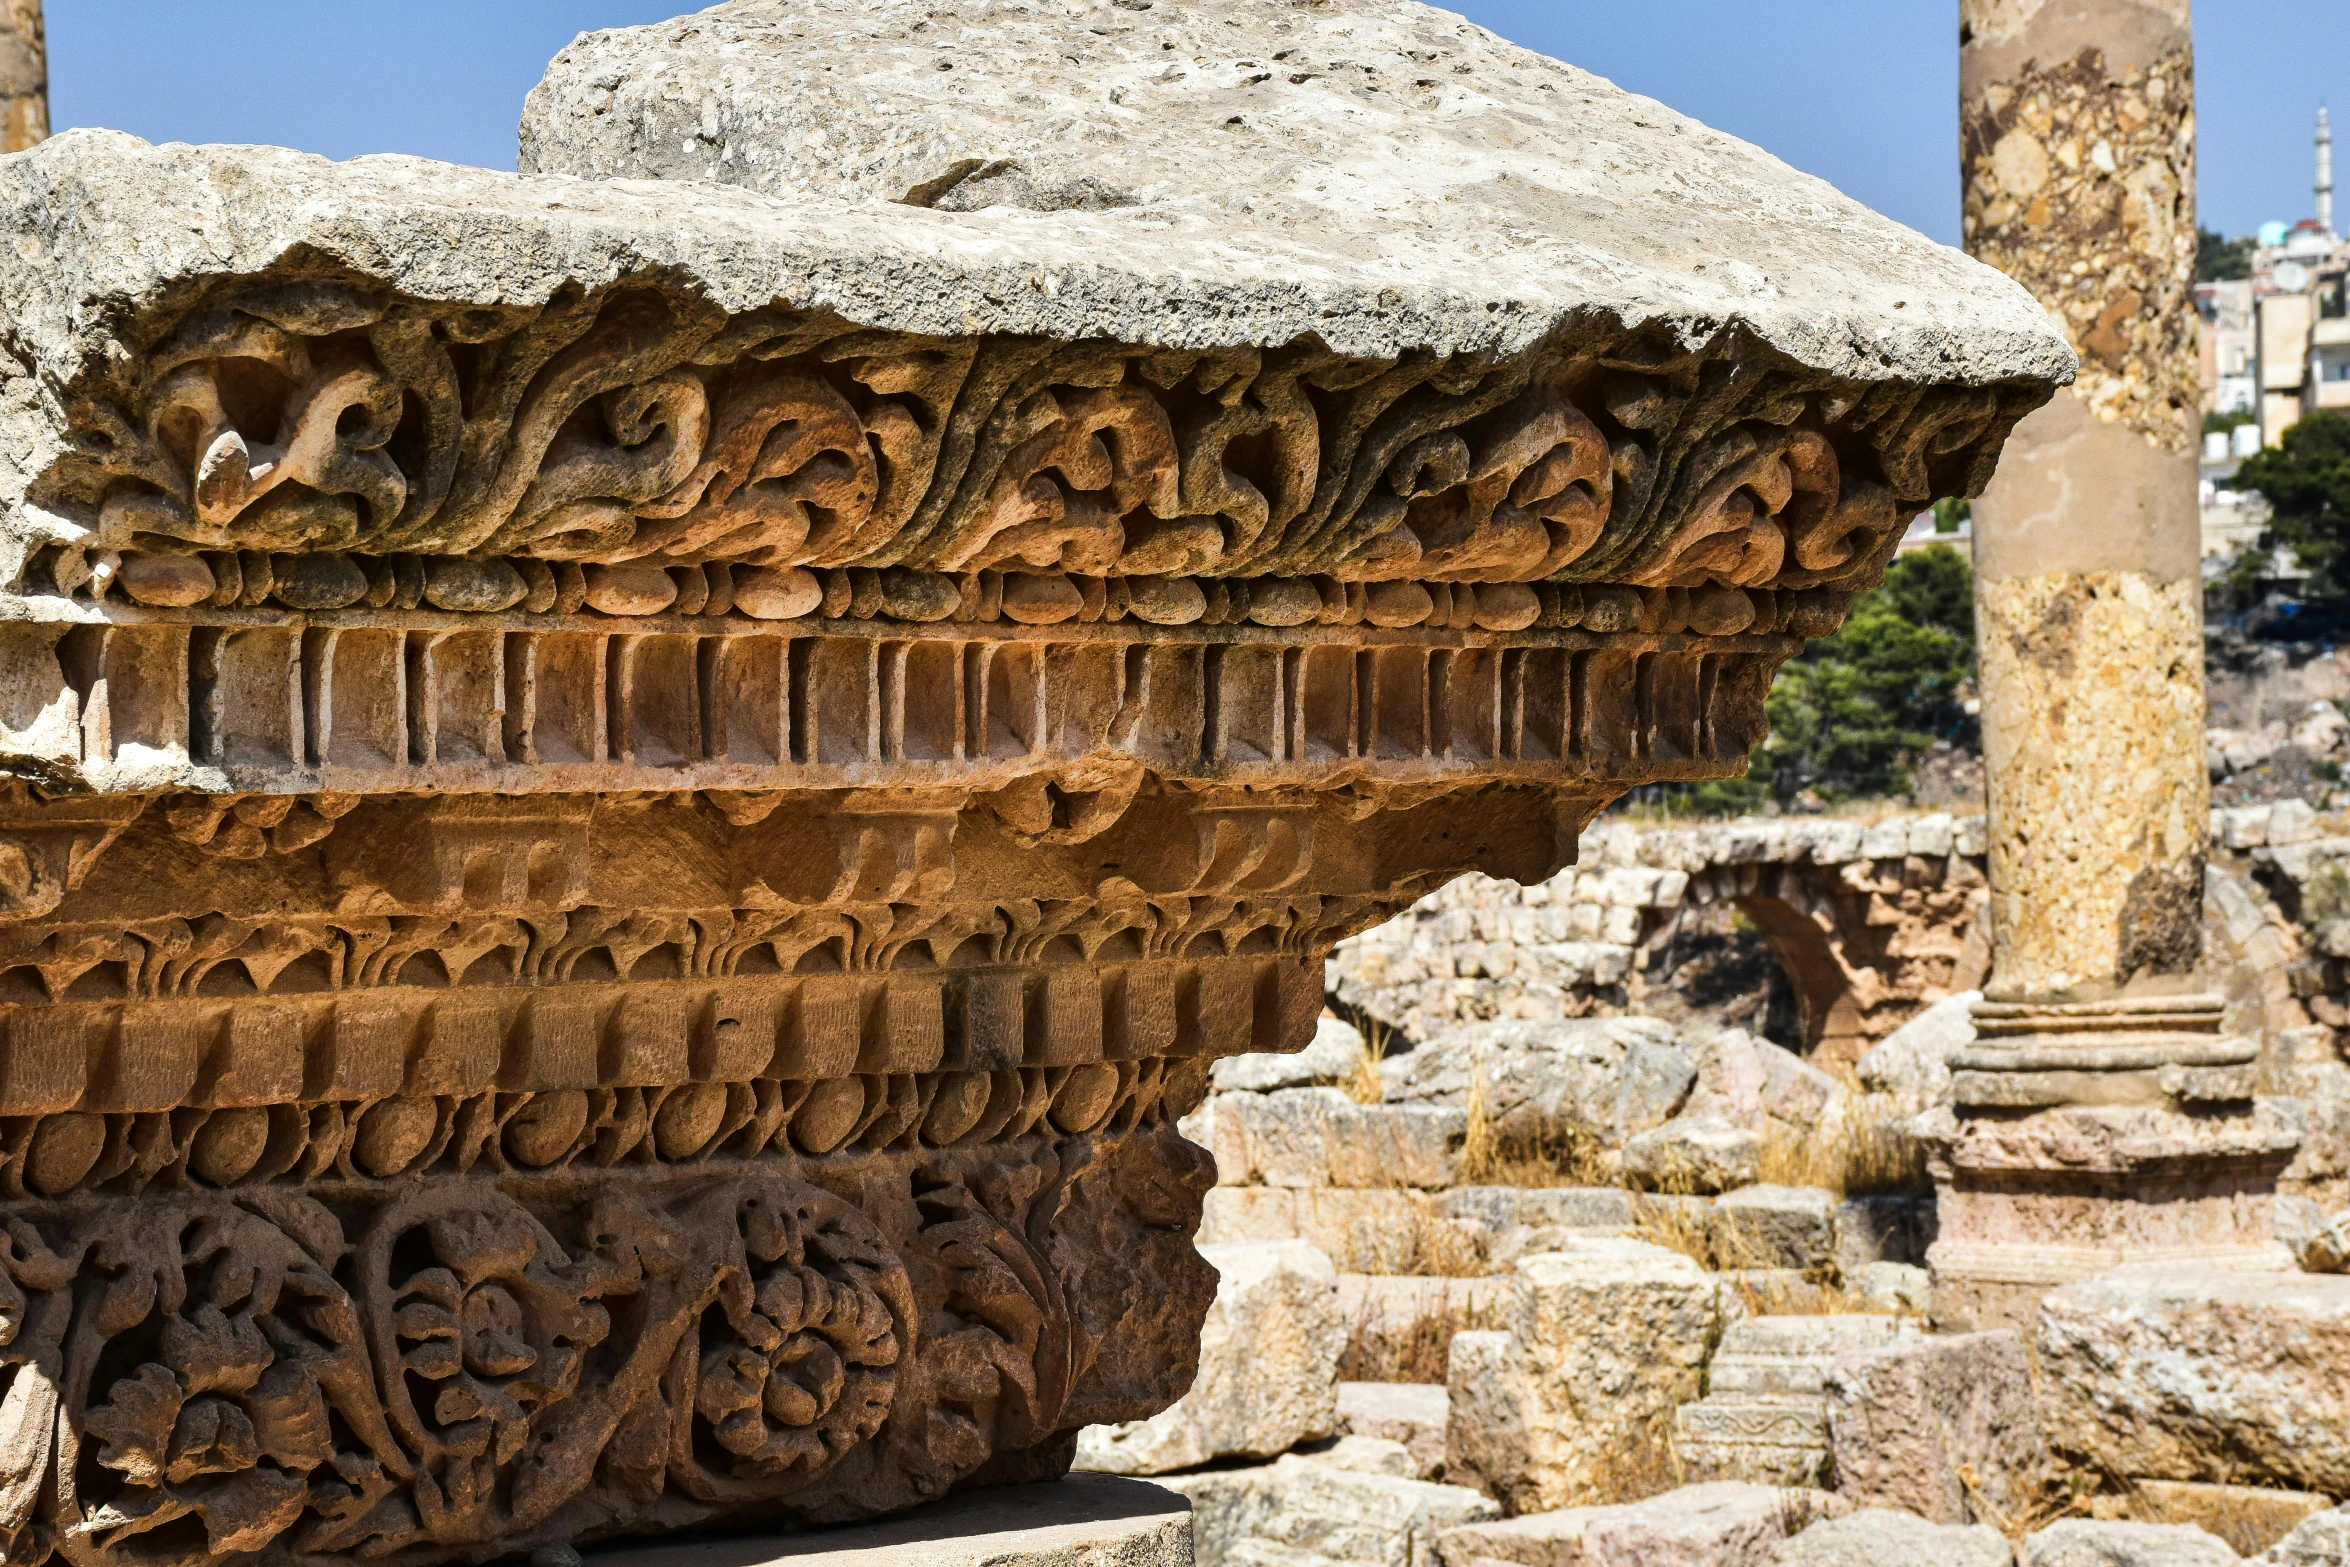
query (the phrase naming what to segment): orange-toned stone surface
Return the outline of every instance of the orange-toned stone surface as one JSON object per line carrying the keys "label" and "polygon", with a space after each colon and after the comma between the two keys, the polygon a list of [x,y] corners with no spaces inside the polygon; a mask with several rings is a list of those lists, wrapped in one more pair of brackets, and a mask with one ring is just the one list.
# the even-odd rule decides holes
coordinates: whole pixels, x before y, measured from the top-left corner
{"label": "orange-toned stone surface", "polygon": [[1216,1276],[1192,1249],[1211,1162],[1176,1133],[1216,1057],[1307,1042],[1330,948],[1467,869],[1538,882],[1566,862],[1591,815],[1634,783],[1733,774],[1760,736],[1772,671],[1879,575],[1909,515],[1984,481],[2007,432],[2069,370],[2065,350],[2011,287],[1719,137],[1698,157],[1809,212],[1842,312],[1810,321],[1739,282],[1689,278],[1685,296],[1478,294],[1457,269],[1320,264],[1249,228],[1162,233],[1125,208],[1023,221],[859,199],[175,146],[76,131],[0,168],[0,302],[19,351],[0,374],[0,924],[0,1538],[11,1561],[166,1567],[218,1560],[442,1562],[734,1519],[840,1521],[1065,1469],[1080,1427],[1149,1419],[1190,1383]]}

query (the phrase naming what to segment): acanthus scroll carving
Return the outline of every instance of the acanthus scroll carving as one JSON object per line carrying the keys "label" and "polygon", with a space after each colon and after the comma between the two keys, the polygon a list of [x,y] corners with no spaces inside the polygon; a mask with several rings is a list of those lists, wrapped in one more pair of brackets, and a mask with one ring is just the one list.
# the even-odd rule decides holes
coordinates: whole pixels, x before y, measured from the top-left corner
{"label": "acanthus scroll carving", "polygon": [[[1009,571],[1158,581],[1321,575],[1339,581],[1864,587],[1903,508],[1978,486],[2004,432],[2038,394],[2027,390],[1844,388],[1814,374],[1712,364],[1713,350],[1683,351],[1637,373],[1593,359],[1352,361],[1310,345],[1207,351],[893,336],[782,310],[726,319],[698,300],[636,283],[530,310],[428,305],[331,282],[244,285],[155,328],[154,347],[75,401],[77,448],[41,481],[49,503],[87,518],[89,558],[220,551],[221,569],[151,567],[127,588],[144,603],[283,601],[304,610],[429,599],[444,608],[625,607],[644,594],[806,614],[821,587],[802,568],[906,568],[934,575],[921,603],[960,591],[934,574]],[[640,568],[728,563],[751,575],[663,589]],[[641,570],[593,591],[575,583],[577,564]],[[115,567],[58,567],[78,583]]]}

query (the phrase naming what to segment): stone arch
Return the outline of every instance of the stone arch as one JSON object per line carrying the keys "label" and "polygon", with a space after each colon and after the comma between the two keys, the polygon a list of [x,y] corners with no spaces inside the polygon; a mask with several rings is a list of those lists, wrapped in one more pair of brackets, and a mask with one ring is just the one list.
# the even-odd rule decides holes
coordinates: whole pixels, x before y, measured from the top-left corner
{"label": "stone arch", "polygon": [[1786,975],[1800,1009],[1804,1050],[1823,1061],[1854,1061],[1926,1004],[1979,985],[1989,965],[1983,877],[1972,859],[1955,855],[1936,858],[1906,856],[1841,863],[1750,863],[1710,866],[1691,875],[1687,902],[1696,907],[1728,902],[1758,928]]}

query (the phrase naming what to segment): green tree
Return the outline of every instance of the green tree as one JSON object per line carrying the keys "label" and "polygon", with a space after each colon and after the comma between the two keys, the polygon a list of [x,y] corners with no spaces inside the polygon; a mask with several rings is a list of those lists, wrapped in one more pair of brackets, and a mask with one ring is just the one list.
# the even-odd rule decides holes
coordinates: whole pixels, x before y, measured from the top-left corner
{"label": "green tree", "polygon": [[2292,547],[2302,564],[2312,572],[2312,588],[2328,596],[2350,592],[2350,416],[2329,409],[2308,414],[2286,429],[2279,447],[2266,449],[2243,461],[2234,480],[2239,488],[2258,490],[2275,510],[2271,529],[2280,541]]}
{"label": "green tree", "polygon": [[1856,596],[1844,626],[1784,665],[1765,704],[1772,735],[1759,749],[1745,778],[1663,791],[1659,800],[1684,809],[1725,813],[1752,810],[1773,799],[1785,806],[1809,791],[1828,801],[1898,794],[1907,788],[1909,762],[1937,740],[1971,743],[1976,725],[1965,709],[1974,671],[1974,614],[1970,563],[1955,548],[1940,544],[1903,555],[1892,564],[1882,588]]}
{"label": "green tree", "polygon": [[2213,230],[2198,227],[2197,282],[2238,281],[2251,277],[2257,241],[2255,236],[2244,236],[2230,240]]}

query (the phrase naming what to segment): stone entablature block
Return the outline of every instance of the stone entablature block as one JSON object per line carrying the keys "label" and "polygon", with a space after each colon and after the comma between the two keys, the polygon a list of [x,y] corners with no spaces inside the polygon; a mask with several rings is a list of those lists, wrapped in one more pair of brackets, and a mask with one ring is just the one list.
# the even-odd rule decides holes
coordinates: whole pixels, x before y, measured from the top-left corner
{"label": "stone entablature block", "polygon": [[1717,273],[1552,246],[1566,211],[1536,213],[1543,268],[1413,263],[1134,203],[1011,214],[849,195],[180,147],[83,130],[0,166],[0,759],[0,1544],[8,1560],[113,1567],[379,1560],[406,1567],[730,1520],[853,1518],[1065,1469],[1079,1428],[1149,1419],[1189,1385],[1215,1278],[1192,1249],[1212,1163],[1176,1133],[1218,1057],[1306,1043],[1329,950],[1468,868],[1539,883],[1604,803],[1641,781],[1729,775],[1759,739],[1772,672],[1878,577],[1908,514],[1985,482],[2007,433],[2070,369],[2062,343],[2016,291],[1732,142],[1702,142],[1743,217],[1712,219],[1776,256],[1810,232],[1819,262],[1755,284],[1729,245]]}

